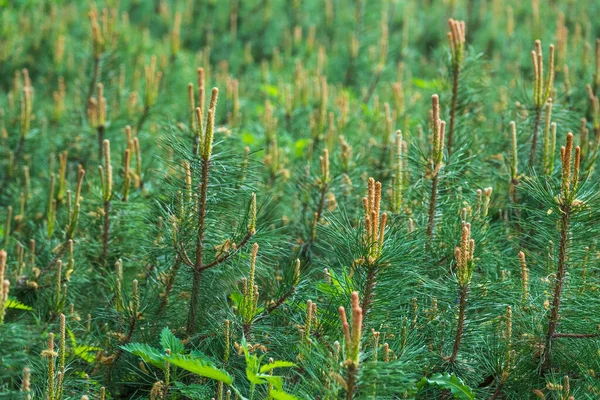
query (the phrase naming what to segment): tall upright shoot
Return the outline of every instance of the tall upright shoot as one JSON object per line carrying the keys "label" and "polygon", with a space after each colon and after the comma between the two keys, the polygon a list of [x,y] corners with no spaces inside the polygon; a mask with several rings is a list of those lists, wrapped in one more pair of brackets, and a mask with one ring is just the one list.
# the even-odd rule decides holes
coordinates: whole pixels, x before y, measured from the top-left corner
{"label": "tall upright shoot", "polygon": [[565,146],[561,147],[561,158],[562,168],[560,193],[557,199],[560,213],[560,218],[558,226],[559,240],[557,267],[547,329],[541,360],[540,372],[545,374],[552,366],[552,347],[554,339],[565,335],[557,333],[560,316],[560,308],[569,255],[570,233],[570,225],[572,217],[577,211],[577,202],[576,195],[578,187],[581,157],[580,146],[575,147],[575,154],[573,160],[573,133],[568,133]]}
{"label": "tall upright shoot", "polygon": [[438,192],[438,182],[439,172],[442,166],[444,144],[445,128],[446,122],[440,120],[440,113],[439,96],[435,93],[432,97],[432,149],[430,163],[431,161],[430,169],[431,167],[430,175],[432,183],[428,215],[427,235],[428,241],[428,246],[431,242],[435,225],[435,216]]}
{"label": "tall upright shoot", "polygon": [[455,248],[455,258],[457,274],[458,288],[458,302],[459,308],[458,321],[452,353],[449,359],[450,364],[456,362],[463,336],[468,293],[474,267],[474,253],[475,243],[471,236],[471,224],[463,221],[462,234],[460,245]]}
{"label": "tall upright shoot", "polygon": [[450,115],[450,123],[448,133],[448,138],[447,149],[449,154],[452,153],[454,141],[454,133],[456,121],[456,115],[458,99],[459,80],[462,63],[464,58],[465,42],[465,22],[452,19],[449,19],[450,32],[447,33],[450,45],[451,55],[452,81],[452,95]]}
{"label": "tall upright shoot", "polygon": [[535,161],[537,148],[538,132],[541,125],[541,120],[543,112],[547,102],[550,98],[554,81],[554,45],[549,45],[549,66],[547,78],[544,80],[544,66],[541,41],[536,39],[535,45],[536,49],[531,52],[534,74],[533,107],[534,105],[534,125],[532,135],[532,142],[528,165],[532,169],[535,165]]}

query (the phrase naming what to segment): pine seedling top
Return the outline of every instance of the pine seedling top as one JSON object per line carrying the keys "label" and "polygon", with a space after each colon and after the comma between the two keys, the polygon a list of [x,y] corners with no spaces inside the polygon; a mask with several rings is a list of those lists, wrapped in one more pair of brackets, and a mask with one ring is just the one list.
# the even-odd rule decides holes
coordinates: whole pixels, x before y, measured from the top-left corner
{"label": "pine seedling top", "polygon": [[473,239],[471,239],[471,224],[463,221],[461,240],[460,245],[455,248],[455,258],[457,269],[457,274],[458,282],[461,287],[467,287],[471,280],[474,267],[474,256],[475,243]]}
{"label": "pine seedling top", "polygon": [[387,219],[387,213],[380,214],[381,198],[381,182],[375,182],[374,178],[369,178],[368,185],[368,191],[367,196],[363,197],[364,219],[365,227],[364,240],[365,244],[368,248],[368,254],[367,263],[372,264],[380,257],[382,250],[384,241],[384,237]]}
{"label": "pine seedling top", "polygon": [[460,69],[464,56],[465,45],[466,41],[465,30],[465,21],[458,21],[450,18],[448,22],[450,30],[447,34],[450,46],[451,54],[451,61],[453,69]]}

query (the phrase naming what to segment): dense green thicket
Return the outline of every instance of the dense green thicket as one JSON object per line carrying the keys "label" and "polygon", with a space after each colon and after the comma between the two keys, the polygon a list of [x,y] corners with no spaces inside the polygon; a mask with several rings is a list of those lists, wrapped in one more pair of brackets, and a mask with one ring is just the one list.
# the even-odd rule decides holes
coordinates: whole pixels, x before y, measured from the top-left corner
{"label": "dense green thicket", "polygon": [[449,399],[600,398],[600,279],[598,157],[600,145],[600,39],[598,1],[399,0],[228,0],[107,0],[103,2],[0,0],[0,355],[0,398],[63,400],[136,398],[167,399]]}

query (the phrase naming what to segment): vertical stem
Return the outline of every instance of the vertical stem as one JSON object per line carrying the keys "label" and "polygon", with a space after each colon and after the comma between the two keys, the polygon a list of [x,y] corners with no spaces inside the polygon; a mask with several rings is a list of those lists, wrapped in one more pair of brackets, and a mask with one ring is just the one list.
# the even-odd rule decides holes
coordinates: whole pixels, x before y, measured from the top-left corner
{"label": "vertical stem", "polygon": [[554,293],[544,347],[541,360],[541,366],[540,373],[543,374],[551,367],[551,348],[553,339],[555,336],[559,318],[559,310],[561,301],[564,279],[566,271],[567,251],[569,223],[570,217],[570,205],[566,205],[562,207],[562,212],[560,231],[560,241],[558,259],[558,270],[556,276],[556,280],[554,288]]}
{"label": "vertical stem", "polygon": [[348,367],[348,371],[347,386],[348,388],[346,394],[346,400],[353,400],[354,396],[354,393],[356,389],[356,381],[357,369],[356,365],[353,363]]}
{"label": "vertical stem", "polygon": [[459,309],[458,324],[452,354],[449,360],[450,363],[454,363],[456,360],[462,339],[464,330],[465,313],[466,309],[467,302],[468,286],[467,285],[459,288]]}
{"label": "vertical stem", "polygon": [[458,92],[459,81],[460,67],[456,67],[453,74],[453,83],[452,94],[451,107],[450,122],[448,136],[448,142],[447,146],[448,156],[450,156],[452,152],[452,148],[454,140],[454,133],[456,113],[457,106]]}
{"label": "vertical stem", "polygon": [[363,319],[367,314],[372,303],[373,291],[376,283],[377,267],[369,267],[363,298],[363,301],[361,307],[363,311]]}
{"label": "vertical stem", "polygon": [[202,163],[200,193],[200,202],[198,218],[198,229],[196,243],[195,263],[193,269],[194,274],[187,325],[186,330],[189,335],[194,333],[197,317],[197,308],[202,270],[203,256],[203,244],[205,225],[206,205],[208,186],[209,159],[202,159]]}
{"label": "vertical stem", "polygon": [[533,133],[532,144],[530,156],[529,161],[529,167],[534,168],[535,157],[537,146],[538,133],[541,122],[542,111],[542,107],[536,107],[536,113]]}
{"label": "vertical stem", "polygon": [[438,176],[436,172],[432,179],[431,195],[430,200],[428,216],[428,224],[426,233],[428,240],[428,245],[430,245],[435,224],[435,213],[437,197]]}
{"label": "vertical stem", "polygon": [[188,318],[186,332],[190,335],[194,333],[197,316],[197,310],[199,297],[199,293],[202,270],[194,268],[193,271],[193,279]]}
{"label": "vertical stem", "polygon": [[110,225],[109,214],[111,206],[110,201],[104,201],[104,213],[103,236],[103,241],[102,264],[103,266],[107,266],[108,250],[109,235]]}

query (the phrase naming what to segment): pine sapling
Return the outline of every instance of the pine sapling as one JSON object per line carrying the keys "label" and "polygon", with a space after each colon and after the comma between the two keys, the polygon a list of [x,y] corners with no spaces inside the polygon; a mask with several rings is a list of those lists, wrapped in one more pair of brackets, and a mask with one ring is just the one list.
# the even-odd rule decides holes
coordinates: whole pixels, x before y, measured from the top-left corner
{"label": "pine sapling", "polygon": [[343,368],[346,370],[344,378],[337,374],[333,376],[346,392],[346,399],[350,400],[354,399],[358,388],[358,377],[360,358],[362,333],[363,311],[359,304],[359,297],[358,292],[354,291],[351,296],[352,314],[352,328],[348,323],[344,307],[340,306],[339,311],[340,318],[344,334],[344,355],[345,359],[342,364]]}
{"label": "pine sapling", "polygon": [[[317,180],[317,184],[320,190],[319,193],[319,198],[317,208],[314,219],[315,223],[319,222],[321,218],[323,213],[330,181],[330,170],[329,151],[326,149],[323,150],[323,155],[319,157],[320,165],[321,176]],[[313,234],[311,235],[311,239],[313,242],[316,238],[316,233],[313,228]]]}
{"label": "pine sapling", "polygon": [[110,213],[111,205],[113,180],[110,147],[110,143],[108,139],[105,139],[103,143],[103,156],[104,166],[99,166],[102,193],[103,209],[103,225],[102,246],[101,265],[106,268],[109,249],[110,229]]}
{"label": "pine sapling", "polygon": [[6,303],[8,299],[8,295],[10,283],[9,281],[4,279],[6,270],[7,253],[3,250],[0,250],[0,284],[2,285],[0,288],[0,325],[2,325],[4,321]]}
{"label": "pine sapling", "polygon": [[381,183],[369,178],[367,196],[363,197],[364,219],[365,233],[364,231],[363,242],[366,249],[366,255],[363,259],[359,260],[359,264],[367,270],[367,274],[364,292],[363,301],[361,307],[363,315],[366,316],[371,307],[373,299],[375,287],[377,283],[377,276],[380,266],[378,261],[382,254],[384,243],[385,230],[387,221],[387,213],[380,213],[381,203]]}
{"label": "pine sapling", "polygon": [[104,88],[102,83],[97,83],[97,97],[89,97],[87,108],[87,115],[89,124],[97,131],[98,151],[98,159],[101,160],[103,153],[103,145],[105,133],[107,100],[104,96]]}
{"label": "pine sapling", "polygon": [[452,96],[450,114],[450,123],[448,133],[448,137],[447,150],[449,155],[452,153],[454,141],[454,133],[456,122],[456,116],[458,100],[459,82],[460,73],[464,57],[466,37],[465,36],[465,22],[452,19],[449,19],[448,23],[449,23],[450,30],[447,34],[449,41],[451,53],[452,85]]}
{"label": "pine sapling", "polygon": [[[67,243],[69,240],[73,240],[79,220],[80,211],[81,207],[81,192],[83,181],[85,174],[85,170],[80,166],[78,170],[78,176],[75,194],[75,196],[68,210],[68,221],[66,229],[66,235]],[[70,193],[69,196],[70,199]]]}
{"label": "pine sapling", "polygon": [[[193,275],[186,330],[189,335],[193,334],[196,326],[201,277],[204,271],[222,264],[246,245],[256,232],[256,195],[252,194],[250,209],[251,213],[245,236],[237,243],[233,243],[231,250],[219,252],[212,261],[208,262],[205,258],[205,236],[208,192],[209,188],[209,176],[214,135],[215,113],[219,89],[213,88],[208,111],[208,115],[203,134],[198,140],[198,145],[197,149],[201,164],[200,181],[198,185],[198,204],[193,206],[197,215],[195,252],[191,259],[188,254],[182,241],[177,238],[178,225],[174,224],[174,234],[173,243],[178,256],[185,265],[191,267]],[[200,111],[198,106],[196,112],[197,117]]]}
{"label": "pine sapling", "polygon": [[[19,141],[16,148],[13,153],[11,153],[12,162],[10,164],[11,167],[19,161],[25,144],[27,134],[31,131],[31,122],[33,118],[33,95],[34,91],[29,78],[28,70],[23,68],[24,81],[24,85],[21,92],[19,122]],[[6,179],[12,176],[12,172],[10,169],[9,172],[5,178]]]}
{"label": "pine sapling", "polygon": [[536,50],[531,52],[534,74],[533,107],[534,105],[534,123],[532,135],[532,142],[528,165],[532,169],[535,165],[535,161],[537,149],[538,133],[541,123],[542,115],[547,102],[550,98],[552,92],[554,81],[554,45],[549,45],[549,66],[547,79],[544,81],[544,65],[542,51],[542,46],[540,41],[536,40],[535,44]]}
{"label": "pine sapling", "polygon": [[430,245],[435,227],[435,218],[438,190],[438,179],[440,170],[443,164],[443,156],[445,129],[445,122],[440,120],[440,113],[439,96],[435,93],[432,97],[432,146],[430,171],[430,175],[432,182],[428,216],[428,222],[426,234],[428,239],[428,246]]}
{"label": "pine sapling", "polygon": [[561,160],[562,168],[560,193],[557,199],[560,216],[558,227],[559,244],[558,255],[552,300],[548,317],[548,322],[544,345],[540,361],[540,373],[545,374],[552,368],[552,346],[555,339],[563,337],[576,338],[598,337],[597,333],[584,334],[576,333],[557,333],[560,317],[560,307],[563,295],[563,288],[568,266],[570,252],[569,248],[571,240],[570,233],[572,216],[581,210],[580,202],[576,197],[578,191],[581,157],[580,147],[576,146],[573,158],[573,134],[569,132],[566,141],[566,145],[561,148]]}
{"label": "pine sapling", "polygon": [[48,238],[52,238],[53,233],[56,220],[56,216],[57,202],[54,197],[55,189],[55,175],[51,174],[50,178],[50,182],[48,194],[47,215],[47,232]]}
{"label": "pine sapling", "polygon": [[400,213],[402,205],[404,188],[403,155],[403,142],[401,130],[396,131],[394,159],[393,165],[394,167],[394,173],[392,177],[392,195],[391,204],[392,212],[396,214]]}
{"label": "pine sapling", "polygon": [[130,158],[131,157],[130,153],[130,149],[125,149],[123,165],[123,176],[124,178],[123,183],[122,196],[121,200],[125,203],[128,199],[131,182]]}
{"label": "pine sapling", "polygon": [[144,108],[137,122],[135,131],[138,135],[149,115],[152,107],[157,101],[159,93],[160,84],[163,74],[162,72],[156,70],[156,56],[152,56],[151,59],[150,64],[144,67],[145,84],[144,103]]}
{"label": "pine sapling", "polygon": [[363,103],[368,103],[375,90],[387,62],[389,42],[389,29],[387,19],[389,18],[387,13],[383,11],[381,18],[381,32],[379,37],[378,60],[370,85],[363,99]]}
{"label": "pine sapling", "polygon": [[48,345],[46,350],[42,351],[42,356],[47,358],[47,367],[46,400],[57,400],[56,396],[55,387],[55,360],[58,355],[54,347],[54,334],[49,332],[48,337]]}
{"label": "pine sapling", "polygon": [[244,336],[248,338],[250,334],[250,330],[253,322],[258,312],[258,308],[259,292],[258,285],[255,284],[255,276],[256,260],[259,246],[255,242],[252,249],[250,264],[249,277],[242,280],[243,284],[242,294],[240,303],[238,307],[238,312],[242,320]]}
{"label": "pine sapling", "polygon": [[520,264],[521,277],[522,295],[522,303],[524,306],[528,304],[529,300],[529,270],[527,266],[525,255],[521,250],[518,255],[519,260]]}
{"label": "pine sapling", "polygon": [[471,236],[471,224],[463,221],[462,234],[460,245],[455,248],[455,258],[457,274],[458,290],[458,299],[459,309],[457,326],[452,353],[448,360],[452,364],[456,362],[463,336],[467,303],[467,298],[474,267],[474,253],[475,243]]}
{"label": "pine sapling", "polygon": [[88,91],[86,95],[84,104],[88,104],[100,75],[101,65],[101,60],[104,54],[111,46],[115,44],[118,35],[115,30],[115,23],[117,18],[116,9],[111,10],[110,15],[107,9],[103,10],[102,19],[100,22],[98,19],[98,12],[93,6],[88,15],[90,20],[92,41],[92,74],[90,80]]}
{"label": "pine sapling", "polygon": [[[553,158],[555,153],[551,152],[553,146],[552,142],[555,132],[556,124],[551,122],[552,112],[552,107],[553,103],[551,97],[547,101],[545,109],[545,119],[543,135],[543,172],[548,175],[551,173],[551,164],[550,158]],[[553,133],[551,136],[551,131]]]}

